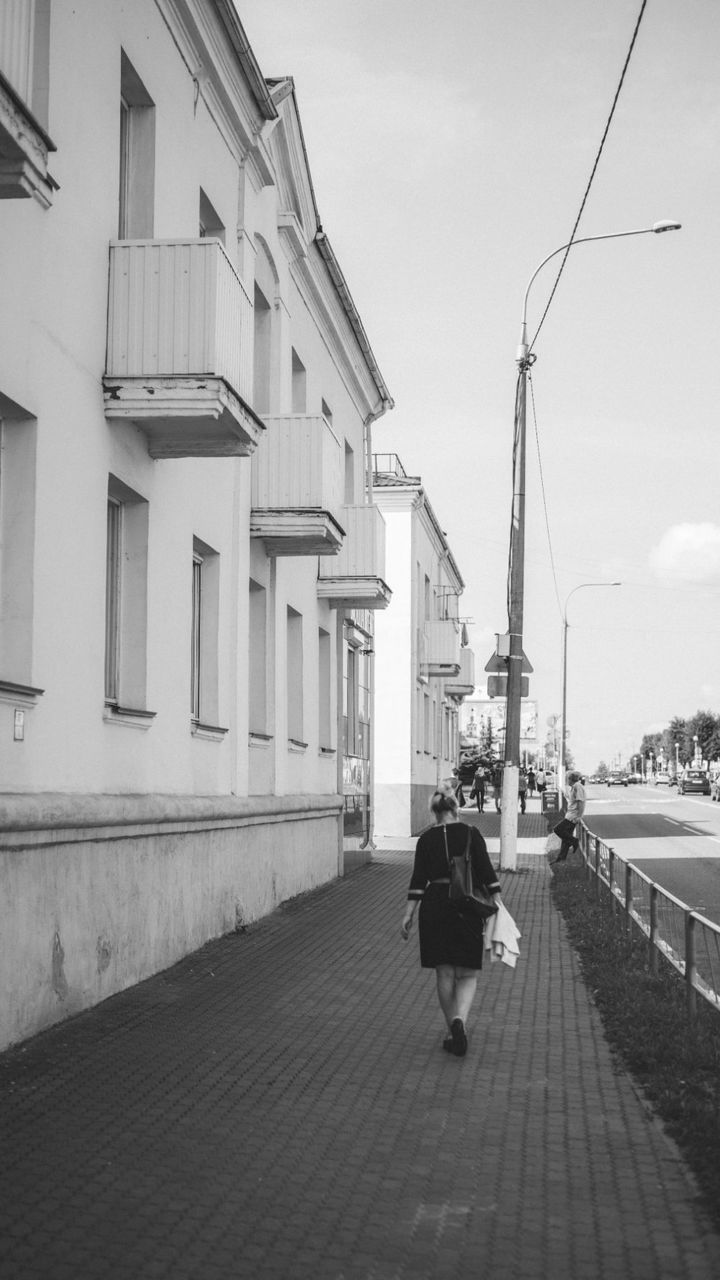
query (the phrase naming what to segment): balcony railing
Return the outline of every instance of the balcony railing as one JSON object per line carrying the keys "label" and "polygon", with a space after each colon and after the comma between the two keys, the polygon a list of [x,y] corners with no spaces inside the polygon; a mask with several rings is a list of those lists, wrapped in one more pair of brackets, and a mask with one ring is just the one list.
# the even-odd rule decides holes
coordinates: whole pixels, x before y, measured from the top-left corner
{"label": "balcony railing", "polygon": [[460,637],[458,627],[453,620],[436,620],[425,622],[425,635],[426,641],[425,662],[421,664],[421,674],[430,677],[443,677],[448,678],[457,676],[460,671]]}
{"label": "balcony railing", "polygon": [[318,596],[328,600],[333,607],[360,609],[372,609],[385,608],[389,604],[391,592],[385,581],[385,522],[379,509],[369,505],[345,505],[341,508],[340,520],[346,532],[345,540],[337,556],[320,561],[318,578]]}
{"label": "balcony railing", "polygon": [[445,695],[459,701],[463,698],[471,696],[475,687],[475,668],[474,653],[469,647],[460,648],[460,670],[457,676],[445,681],[444,688]]}
{"label": "balcony railing", "polygon": [[56,149],[39,118],[47,119],[47,77],[49,53],[49,6],[38,6],[31,0],[20,3],[9,3],[0,5],[0,199],[35,197],[44,208],[50,205],[56,185],[47,171],[48,153]]}
{"label": "balcony railing", "polygon": [[252,452],[263,433],[263,424],[248,406],[252,391],[252,303],[220,241],[205,238],[174,241],[122,241],[111,243],[106,374],[104,379],[106,416],[134,420],[148,436],[151,457],[244,455]]}
{"label": "balcony railing", "polygon": [[335,555],[341,547],[345,531],[341,513],[343,449],[329,422],[322,415],[285,415],[264,418],[265,436],[252,460],[251,483],[251,536],[262,537],[269,555]]}

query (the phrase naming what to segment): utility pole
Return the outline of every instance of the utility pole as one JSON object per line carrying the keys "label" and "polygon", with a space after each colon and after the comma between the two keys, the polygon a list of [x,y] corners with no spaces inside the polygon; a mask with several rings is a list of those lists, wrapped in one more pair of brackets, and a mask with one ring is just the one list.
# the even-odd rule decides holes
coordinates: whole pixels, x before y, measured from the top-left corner
{"label": "utility pole", "polygon": [[513,500],[508,592],[509,643],[506,717],[501,812],[500,861],[502,869],[513,870],[517,865],[517,844],[523,651],[526,436],[526,411],[527,371],[535,358],[528,355],[524,326],[517,360],[518,372],[516,400],[514,451]]}

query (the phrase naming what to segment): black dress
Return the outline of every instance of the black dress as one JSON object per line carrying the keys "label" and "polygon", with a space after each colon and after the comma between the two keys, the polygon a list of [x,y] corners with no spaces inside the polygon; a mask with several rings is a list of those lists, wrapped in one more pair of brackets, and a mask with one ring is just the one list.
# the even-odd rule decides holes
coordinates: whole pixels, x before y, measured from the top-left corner
{"label": "black dress", "polygon": [[501,888],[488,854],[485,842],[478,829],[460,821],[428,828],[418,839],[408,898],[420,902],[419,919],[420,962],[422,967],[431,968],[446,965],[475,969],[481,969],[483,954],[482,926],[473,923],[472,927],[462,921],[449,901],[449,875],[448,852],[451,858],[464,856],[469,831],[471,835],[470,853],[474,884],[484,886],[489,893],[499,893]]}

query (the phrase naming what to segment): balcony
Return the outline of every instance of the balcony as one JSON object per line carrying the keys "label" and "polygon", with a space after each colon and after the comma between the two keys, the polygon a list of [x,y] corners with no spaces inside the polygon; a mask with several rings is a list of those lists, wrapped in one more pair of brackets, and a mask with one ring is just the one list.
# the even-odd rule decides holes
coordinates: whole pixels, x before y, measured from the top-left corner
{"label": "balcony", "polygon": [[351,609],[384,609],[390,603],[391,592],[384,580],[385,568],[385,522],[379,509],[368,505],[356,506],[344,505],[340,512],[340,520],[346,531],[345,541],[337,555],[320,563],[317,588],[318,598],[329,600],[331,607]]}
{"label": "balcony", "polygon": [[465,697],[471,696],[475,687],[475,671],[474,652],[469,648],[460,648],[460,670],[458,675],[445,681],[444,686],[444,694],[456,701],[460,702]]}
{"label": "balcony", "polygon": [[425,622],[425,640],[424,653],[420,652],[420,668],[422,676],[450,679],[459,675],[461,666],[459,629],[453,620],[437,620]]}
{"label": "balcony", "polygon": [[106,417],[134,421],[146,435],[151,458],[240,456],[252,453],[263,434],[263,423],[248,406],[252,390],[252,338],[253,310],[251,301],[220,242],[209,238],[177,241],[120,241],[111,243],[106,374],[103,380]]}
{"label": "balcony", "polygon": [[250,535],[262,539],[270,556],[336,555],[342,546],[345,530],[341,519],[342,469],[344,458],[342,446],[325,417],[298,414],[264,418],[265,436],[252,461]]}
{"label": "balcony", "polygon": [[0,199],[34,198],[45,208],[50,206],[57,185],[48,172],[48,154],[56,149],[37,116],[47,117],[47,88],[49,57],[49,7],[15,3],[0,5]]}

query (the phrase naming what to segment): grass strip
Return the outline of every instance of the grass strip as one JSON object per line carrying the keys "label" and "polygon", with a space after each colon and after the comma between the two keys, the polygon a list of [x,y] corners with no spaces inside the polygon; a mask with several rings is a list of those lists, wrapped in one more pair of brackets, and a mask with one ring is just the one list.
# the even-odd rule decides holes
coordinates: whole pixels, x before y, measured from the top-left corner
{"label": "grass strip", "polygon": [[556,869],[552,882],[552,894],[580,960],[582,974],[599,1011],[610,1048],[628,1070],[682,1152],[695,1177],[712,1219],[720,1226],[720,1013],[698,995],[696,1023],[688,1023],[683,979],[661,955],[655,975],[648,968],[648,942],[635,925],[629,938],[625,913],[614,909],[608,891],[603,887],[599,898],[583,867],[571,862]]}

